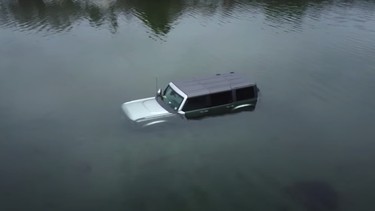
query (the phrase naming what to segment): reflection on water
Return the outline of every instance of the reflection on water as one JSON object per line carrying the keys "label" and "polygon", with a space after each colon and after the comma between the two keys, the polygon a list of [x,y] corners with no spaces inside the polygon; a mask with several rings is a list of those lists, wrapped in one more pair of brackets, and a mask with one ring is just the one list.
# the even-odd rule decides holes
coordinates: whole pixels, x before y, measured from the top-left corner
{"label": "reflection on water", "polygon": [[[334,5],[336,7],[351,8],[355,7],[369,10],[369,16],[374,6],[373,2],[360,0],[356,1],[333,1],[335,0],[301,1],[292,0],[284,1],[269,1],[261,0],[253,1],[241,0],[237,1],[233,0],[218,0],[214,1],[192,0],[161,0],[157,1],[139,0],[61,0],[57,1],[47,0],[4,0],[0,2],[0,26],[5,27],[14,27],[23,30],[31,30],[56,33],[63,31],[68,31],[73,27],[83,21],[88,21],[91,26],[96,27],[105,27],[113,33],[116,32],[119,26],[118,19],[132,19],[132,17],[137,17],[157,35],[164,35],[169,32],[180,16],[187,14],[193,16],[198,14],[208,17],[218,15],[222,20],[234,18],[239,15],[244,14],[251,14],[255,15],[261,11],[264,15],[267,24],[276,27],[283,24],[288,24],[293,26],[290,30],[299,30],[303,21],[307,14],[310,18],[320,18],[323,11],[328,10]],[[367,15],[363,14],[364,15],[355,18],[360,21],[366,21]],[[345,22],[345,16],[351,14],[340,14],[341,22]]]}
{"label": "reflection on water", "polygon": [[67,31],[84,20],[86,20],[94,27],[99,27],[103,26],[108,27],[111,32],[116,32],[119,26],[118,19],[121,15],[128,19],[133,15],[141,20],[145,24],[151,28],[157,34],[166,34],[170,29],[172,23],[183,9],[181,1],[163,0],[155,2],[130,0],[126,1],[107,0],[85,1],[66,0],[54,1],[32,0],[23,0],[0,2],[0,25],[7,26],[18,27],[22,30],[53,31],[54,32]]}
{"label": "reflection on water", "polygon": [[167,34],[171,28],[172,23],[177,19],[183,9],[183,5],[181,0],[173,0],[151,1],[145,1],[131,0],[129,5],[133,10],[136,17],[143,21],[143,23],[150,27],[157,34]]}

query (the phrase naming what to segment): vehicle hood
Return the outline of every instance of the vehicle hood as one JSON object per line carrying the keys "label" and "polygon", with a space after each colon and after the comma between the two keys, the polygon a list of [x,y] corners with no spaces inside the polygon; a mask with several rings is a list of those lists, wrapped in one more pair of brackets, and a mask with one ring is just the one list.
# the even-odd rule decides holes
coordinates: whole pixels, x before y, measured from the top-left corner
{"label": "vehicle hood", "polygon": [[149,119],[158,118],[156,117],[169,115],[172,113],[170,113],[161,106],[159,104],[155,98],[156,97],[149,97],[151,98],[146,98],[133,101],[127,102],[122,105],[122,108],[124,112],[129,118],[130,119],[134,121],[141,121]]}

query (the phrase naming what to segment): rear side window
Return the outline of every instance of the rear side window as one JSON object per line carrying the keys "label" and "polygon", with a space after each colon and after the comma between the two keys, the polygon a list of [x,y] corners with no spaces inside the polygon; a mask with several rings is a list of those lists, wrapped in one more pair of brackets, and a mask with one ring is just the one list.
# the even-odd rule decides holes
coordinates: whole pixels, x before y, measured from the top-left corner
{"label": "rear side window", "polygon": [[188,98],[182,110],[185,111],[190,111],[194,110],[203,109],[208,107],[208,101],[206,96],[200,96],[198,97]]}
{"label": "rear side window", "polygon": [[218,106],[231,103],[233,102],[232,95],[232,91],[225,91],[227,92],[223,92],[212,94],[210,95],[211,101],[211,106]]}
{"label": "rear side window", "polygon": [[255,88],[253,85],[252,87],[248,87],[239,89],[236,90],[236,97],[237,101],[246,100],[251,99],[255,97]]}

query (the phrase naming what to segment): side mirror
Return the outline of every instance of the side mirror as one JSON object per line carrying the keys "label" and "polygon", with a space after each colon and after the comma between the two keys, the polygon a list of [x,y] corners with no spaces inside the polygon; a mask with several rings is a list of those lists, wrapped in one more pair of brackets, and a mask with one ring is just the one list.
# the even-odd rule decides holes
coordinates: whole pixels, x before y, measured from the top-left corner
{"label": "side mirror", "polygon": [[157,94],[157,96],[162,97],[162,89],[158,89]]}

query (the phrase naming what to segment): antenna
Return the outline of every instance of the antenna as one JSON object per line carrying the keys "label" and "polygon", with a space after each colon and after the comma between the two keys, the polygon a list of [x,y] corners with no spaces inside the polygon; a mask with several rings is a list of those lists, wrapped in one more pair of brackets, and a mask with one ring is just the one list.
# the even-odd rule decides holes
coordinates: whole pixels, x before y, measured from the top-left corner
{"label": "antenna", "polygon": [[158,89],[158,79],[159,78],[155,77],[156,86],[156,90],[155,90],[157,93]]}

